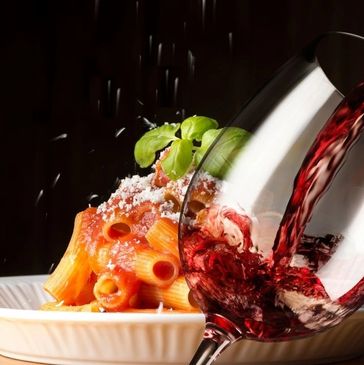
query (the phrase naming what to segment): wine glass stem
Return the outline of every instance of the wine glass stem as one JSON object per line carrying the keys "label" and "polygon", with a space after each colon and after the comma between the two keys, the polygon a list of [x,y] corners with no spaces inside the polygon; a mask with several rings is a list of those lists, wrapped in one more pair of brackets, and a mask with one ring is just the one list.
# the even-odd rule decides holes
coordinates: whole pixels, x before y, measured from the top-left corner
{"label": "wine glass stem", "polygon": [[196,352],[189,365],[208,365],[213,363],[216,359],[233,341],[231,337],[223,331],[215,327],[206,326],[204,337],[199,346]]}

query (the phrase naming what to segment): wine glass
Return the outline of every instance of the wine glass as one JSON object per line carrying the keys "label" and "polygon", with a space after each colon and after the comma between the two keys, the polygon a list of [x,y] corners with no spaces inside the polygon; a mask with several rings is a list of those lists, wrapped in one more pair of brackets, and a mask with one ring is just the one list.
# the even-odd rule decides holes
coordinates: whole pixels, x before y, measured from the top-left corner
{"label": "wine glass", "polygon": [[[282,341],[311,335],[337,325],[364,304],[364,172],[362,165],[364,138],[360,138],[364,125],[364,83],[359,84],[344,97],[329,79],[317,58],[319,48],[325,40],[331,38],[361,42],[363,37],[343,32],[331,32],[320,36],[284,65],[272,79],[246,104],[238,115],[220,135],[209,150],[193,176],[183,204],[179,230],[179,246],[183,270],[194,298],[205,314],[206,324],[204,338],[190,364],[211,364],[225,348],[242,338],[263,341]],[[230,127],[244,128],[252,133],[246,144],[229,150],[228,157],[222,153],[231,138]]]}

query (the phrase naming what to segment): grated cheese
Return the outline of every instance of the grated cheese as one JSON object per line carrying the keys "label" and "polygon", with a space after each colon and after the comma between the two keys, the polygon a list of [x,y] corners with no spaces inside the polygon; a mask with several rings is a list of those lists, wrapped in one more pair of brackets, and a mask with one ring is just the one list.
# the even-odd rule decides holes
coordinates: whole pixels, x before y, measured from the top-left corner
{"label": "grated cheese", "polygon": [[[109,200],[99,205],[97,211],[105,222],[111,221],[115,219],[116,211],[120,209],[127,215],[131,213],[135,207],[145,202],[150,202],[158,207],[160,216],[168,218],[177,223],[180,218],[180,212],[175,212],[173,202],[165,199],[166,192],[172,192],[181,203],[185,196],[193,175],[194,171],[190,172],[176,181],[170,180],[166,185],[161,187],[157,186],[153,183],[155,176],[155,172],[145,176],[141,176],[137,175],[129,176],[121,180],[119,185],[115,192],[111,194]],[[219,180],[204,172],[200,172],[199,179],[202,189],[201,194],[212,194],[219,184]]]}

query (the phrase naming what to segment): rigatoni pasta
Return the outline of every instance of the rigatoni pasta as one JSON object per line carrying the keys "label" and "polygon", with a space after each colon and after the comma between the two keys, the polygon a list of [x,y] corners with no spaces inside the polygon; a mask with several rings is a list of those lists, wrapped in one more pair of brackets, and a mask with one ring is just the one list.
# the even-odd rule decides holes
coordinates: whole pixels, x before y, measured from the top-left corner
{"label": "rigatoni pasta", "polygon": [[132,222],[130,218],[124,214],[119,213],[115,218],[107,222],[103,226],[102,231],[103,235],[107,241],[112,242],[127,236],[131,232]]}
{"label": "rigatoni pasta", "polygon": [[171,254],[178,258],[179,257],[178,244],[178,225],[170,219],[166,218],[161,218],[156,220],[145,235],[146,238],[151,247],[162,252],[172,253]]}
{"label": "rigatoni pasta", "polygon": [[180,267],[179,262],[175,256],[163,253],[150,248],[137,248],[136,252],[135,267],[135,273],[137,278],[146,283],[152,284],[161,287],[166,287],[172,284],[176,280],[179,275],[179,271]]}
{"label": "rigatoni pasta", "polygon": [[82,212],[77,214],[75,220],[73,233],[71,239],[64,255],[53,273],[48,279],[44,285],[45,290],[52,294],[58,301],[61,301],[65,304],[71,304],[78,305],[88,301],[92,296],[92,292],[81,295],[84,289],[88,287],[91,280],[91,268],[88,259],[88,254],[86,248],[86,232],[88,227],[91,223],[92,218],[96,210],[92,207]]}
{"label": "rigatoni pasta", "polygon": [[191,293],[183,276],[179,276],[170,286],[163,288],[153,285],[146,284],[142,284],[140,290],[139,294],[141,299],[151,307],[158,306],[159,303],[163,303],[165,307],[176,308],[187,311],[196,311],[198,307]]}
{"label": "rigatoni pasta", "polygon": [[130,306],[134,296],[137,292],[140,284],[137,279],[134,273],[122,270],[118,270],[113,272],[103,272],[98,278],[94,286],[93,291],[94,296],[102,308],[109,311],[120,311]]}
{"label": "rigatoni pasta", "polygon": [[[44,284],[44,288],[55,298],[54,302],[46,303],[42,306],[43,310],[114,312],[116,311],[138,312],[150,309],[158,310],[193,311],[197,309],[181,271],[178,249],[178,229],[179,209],[191,177],[190,174],[176,181],[169,180],[166,176],[156,176],[162,172],[157,170],[150,175],[142,177],[136,175],[122,180],[118,188],[107,201],[96,208],[88,208],[77,214],[71,239],[64,255],[57,267]],[[210,202],[215,181],[206,174],[206,179],[195,200],[206,205]],[[196,212],[191,209],[191,218]]]}

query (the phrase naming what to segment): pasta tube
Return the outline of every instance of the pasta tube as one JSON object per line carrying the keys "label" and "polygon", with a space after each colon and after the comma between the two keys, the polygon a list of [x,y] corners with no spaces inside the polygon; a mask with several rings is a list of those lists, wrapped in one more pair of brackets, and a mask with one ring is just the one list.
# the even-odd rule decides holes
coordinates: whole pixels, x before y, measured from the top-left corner
{"label": "pasta tube", "polygon": [[104,242],[98,244],[90,255],[89,258],[89,262],[92,269],[94,273],[99,274],[101,273],[110,266],[112,256],[111,253],[111,248],[113,244],[114,243],[108,242]]}
{"label": "pasta tube", "polygon": [[170,253],[179,258],[178,243],[178,224],[174,222],[167,218],[160,218],[154,222],[148,231],[145,236],[148,242],[153,249],[163,252]]}
{"label": "pasta tube", "polygon": [[[52,295],[53,297],[67,305],[76,303],[81,304],[85,304],[78,300],[81,293],[88,285],[91,274],[91,269],[88,260],[88,254],[85,248],[86,232],[92,222],[95,212],[95,208],[89,208],[84,211],[77,214],[75,220],[73,233],[71,239],[64,255],[54,271],[48,278],[44,284],[44,289]],[[86,299],[92,297],[91,293],[86,296],[84,291],[82,296]]]}
{"label": "pasta tube", "polygon": [[117,214],[114,219],[113,219],[109,221],[104,224],[102,229],[103,235],[107,241],[112,242],[123,238],[128,235],[131,231],[132,222],[131,219],[124,214]]}
{"label": "pasta tube", "polygon": [[202,178],[194,188],[190,192],[190,198],[188,204],[188,208],[189,212],[193,215],[197,214],[201,210],[209,206],[212,202],[215,196],[217,187],[215,181],[207,179]]}
{"label": "pasta tube", "polygon": [[105,272],[99,276],[93,291],[97,300],[102,307],[109,311],[116,311],[121,310],[136,302],[135,295],[139,287],[139,283],[134,274],[134,273],[121,270],[111,272]]}
{"label": "pasta tube", "polygon": [[167,188],[164,194],[164,198],[166,202],[170,202],[172,205],[172,211],[175,212],[179,212],[181,208],[182,204],[182,200],[180,199],[178,195],[173,189],[169,188],[168,190]]}
{"label": "pasta tube", "polygon": [[198,310],[198,307],[183,276],[180,276],[173,284],[165,288],[161,288],[154,285],[142,284],[139,293],[141,302],[145,303],[146,306],[157,306],[162,302],[164,307],[166,307],[188,311],[194,311]]}
{"label": "pasta tube", "polygon": [[137,278],[147,283],[161,287],[170,286],[179,274],[179,261],[174,255],[162,253],[153,249],[144,247],[144,248],[139,247],[136,251],[135,268],[135,273]]}

